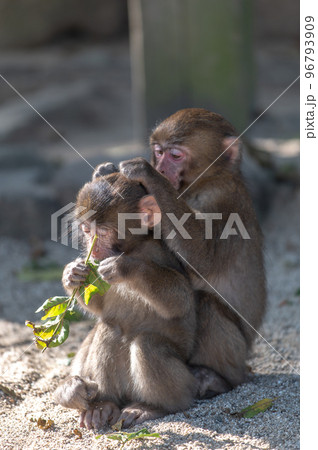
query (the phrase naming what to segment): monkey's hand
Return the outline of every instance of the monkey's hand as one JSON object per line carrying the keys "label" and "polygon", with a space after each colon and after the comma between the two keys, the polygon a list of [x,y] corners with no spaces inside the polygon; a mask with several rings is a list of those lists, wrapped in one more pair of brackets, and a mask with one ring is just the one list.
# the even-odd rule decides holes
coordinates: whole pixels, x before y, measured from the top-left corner
{"label": "monkey's hand", "polygon": [[152,167],[148,161],[143,158],[139,157],[131,160],[121,162],[119,166],[120,172],[128,178],[141,183],[146,187],[148,178],[158,175],[158,172]]}
{"label": "monkey's hand", "polygon": [[165,192],[170,197],[176,194],[176,190],[168,179],[160,173],[147,161],[143,158],[134,158],[134,159],[126,161],[121,162],[119,166],[120,172],[128,178],[132,180],[136,181],[142,184],[148,192],[150,194],[156,194],[160,188],[160,193]]}
{"label": "monkey's hand", "polygon": [[89,267],[85,263],[83,259],[77,259],[65,266],[62,277],[62,282],[64,287],[66,291],[71,291],[76,288],[83,284],[89,272]]}
{"label": "monkey's hand", "polygon": [[98,272],[103,280],[108,282],[110,285],[122,282],[128,275],[132,266],[133,258],[129,257],[125,255],[115,256],[107,258],[101,261],[98,270]]}
{"label": "monkey's hand", "polygon": [[59,385],[54,394],[55,401],[65,407],[76,409],[83,411],[87,410],[90,406],[90,404],[96,396],[98,389],[98,385],[94,382],[87,378],[82,378],[78,376],[71,376]]}

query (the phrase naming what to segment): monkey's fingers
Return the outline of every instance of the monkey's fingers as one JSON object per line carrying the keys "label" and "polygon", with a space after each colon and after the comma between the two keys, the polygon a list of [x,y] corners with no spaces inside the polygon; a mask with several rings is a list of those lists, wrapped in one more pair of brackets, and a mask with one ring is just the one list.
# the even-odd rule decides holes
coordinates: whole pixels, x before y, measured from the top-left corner
{"label": "monkey's fingers", "polygon": [[95,168],[93,175],[93,180],[94,180],[102,176],[104,176],[117,172],[119,172],[119,169],[114,164],[110,162],[106,162],[99,165]]}
{"label": "monkey's fingers", "polygon": [[80,427],[85,427],[88,429],[92,429],[92,423],[93,409],[89,409],[85,411],[82,411],[81,413],[79,423]]}
{"label": "monkey's fingers", "polygon": [[65,286],[68,288],[73,289],[78,287],[84,283],[86,278],[86,276],[76,275],[69,275],[65,281]]}
{"label": "monkey's fingers", "polygon": [[123,420],[123,427],[126,428],[130,427],[132,425],[140,424],[148,420],[152,420],[163,416],[167,413],[164,411],[159,409],[155,409],[145,405],[138,404],[134,404],[123,409],[118,421]]}
{"label": "monkey's fingers", "polygon": [[102,412],[102,408],[98,408],[98,407],[94,409],[92,414],[91,425],[95,430],[97,430],[103,427],[106,423],[106,420],[104,424],[103,421]]}
{"label": "monkey's fingers", "polygon": [[114,403],[110,402],[106,402],[103,404],[97,405],[96,407],[87,409],[87,410],[82,412],[80,416],[80,427],[85,427],[88,429],[99,429],[103,427],[108,424],[112,425],[116,423],[120,415],[120,411],[118,407]]}
{"label": "monkey's fingers", "polygon": [[194,366],[190,368],[192,373],[195,377],[197,381],[197,398],[211,398],[219,394],[227,392],[231,390],[231,386],[220,376],[211,369],[206,367],[200,366]]}
{"label": "monkey's fingers", "polygon": [[148,172],[152,172],[153,170],[152,166],[150,165],[148,161],[143,158],[139,157],[131,160],[124,161],[120,163],[119,168],[120,172],[124,174],[125,176],[129,178],[137,181],[141,181]]}
{"label": "monkey's fingers", "polygon": [[123,428],[129,428],[137,418],[138,418],[141,413],[141,411],[136,409],[129,408],[125,408],[122,412],[119,418],[119,420],[123,420]]}
{"label": "monkey's fingers", "polygon": [[101,428],[105,426],[106,424],[113,425],[117,422],[120,415],[120,411],[118,407],[114,403],[110,402],[107,402],[100,407],[95,409],[94,414],[93,412],[92,424],[95,429]]}
{"label": "monkey's fingers", "polygon": [[87,275],[89,272],[89,267],[83,263],[79,263],[71,267],[70,272],[71,274],[80,275]]}
{"label": "monkey's fingers", "polygon": [[119,265],[115,258],[111,257],[113,258],[108,258],[102,261],[98,269],[98,272],[102,279],[112,284],[119,282],[122,277],[119,269]]}
{"label": "monkey's fingers", "polygon": [[113,404],[111,411],[108,418],[109,424],[111,426],[117,423],[119,419],[121,413],[119,407],[118,409],[117,405]]}

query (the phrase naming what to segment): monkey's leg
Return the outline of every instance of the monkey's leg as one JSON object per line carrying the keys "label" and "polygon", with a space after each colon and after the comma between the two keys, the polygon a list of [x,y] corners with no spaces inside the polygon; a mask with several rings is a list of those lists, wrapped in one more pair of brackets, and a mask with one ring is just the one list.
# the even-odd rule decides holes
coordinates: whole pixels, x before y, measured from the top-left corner
{"label": "monkey's leg", "polygon": [[85,362],[87,361],[92,342],[95,335],[95,328],[88,335],[83,342],[72,363],[71,375],[62,382],[59,385],[54,394],[55,401],[65,407],[77,409],[82,411],[88,408],[90,402],[97,396],[98,386],[93,377],[85,369]]}
{"label": "monkey's leg", "polygon": [[124,420],[124,426],[127,427],[133,424],[141,423],[146,420],[158,418],[170,413],[186,409],[191,405],[197,389],[196,380],[183,361],[179,358],[176,350],[170,342],[165,338],[161,336],[152,334],[144,334],[138,336],[132,343],[130,347],[130,368],[132,388],[131,398],[133,403],[122,410],[120,418]]}
{"label": "monkey's leg", "polygon": [[116,423],[120,414],[120,410],[116,404],[112,401],[94,402],[96,396],[98,391],[98,384],[87,378],[82,378],[76,375],[69,377],[59,386],[55,392],[55,400],[64,407],[78,409],[81,413],[79,422],[81,427],[93,428],[98,429],[108,424],[112,425]]}
{"label": "monkey's leg", "polygon": [[246,363],[248,344],[238,318],[227,306],[222,304],[219,298],[212,294],[202,293],[198,303],[199,307],[197,313],[199,327],[198,328],[197,345],[190,362],[191,369],[199,384],[197,397],[202,398],[208,398],[218,394],[226,392],[245,381],[247,373]]}
{"label": "monkey's leg", "polygon": [[[119,397],[116,387],[116,383],[120,378],[119,374],[114,375],[114,370],[112,359],[107,356],[118,353],[118,337],[114,330],[100,321],[86,338],[82,344],[72,363],[71,372],[71,376],[64,381],[57,389],[55,393],[55,397],[56,401],[66,407],[78,409],[81,413],[80,418],[80,426],[85,426],[88,428],[101,428],[108,423],[112,424],[116,422],[120,414],[120,410],[116,404]],[[116,367],[121,365],[118,359]]]}

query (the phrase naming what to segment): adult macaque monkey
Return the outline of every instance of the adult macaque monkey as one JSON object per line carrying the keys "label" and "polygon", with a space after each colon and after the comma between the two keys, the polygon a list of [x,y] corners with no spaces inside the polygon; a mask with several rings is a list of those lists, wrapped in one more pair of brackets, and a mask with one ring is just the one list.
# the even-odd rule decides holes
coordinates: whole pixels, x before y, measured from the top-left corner
{"label": "adult macaque monkey", "polygon": [[[264,314],[266,294],[263,261],[263,239],[250,198],[240,171],[241,145],[231,124],[219,115],[203,109],[190,108],[178,111],[158,125],[150,137],[152,153],[151,166],[145,159],[138,158],[120,163],[120,171],[131,179],[140,182],[157,201],[162,214],[162,236],[167,245],[187,269],[197,296],[197,318],[198,322],[197,345],[190,362],[200,385],[198,397],[208,397],[228,390],[244,381],[247,373],[246,363],[247,353]],[[236,226],[244,224],[244,236],[235,229],[233,221],[228,222],[232,213],[238,213]],[[173,219],[189,234],[174,231]],[[194,215],[198,212],[206,214],[200,217]],[[213,221],[213,240],[210,235]]]}
{"label": "adult macaque monkey", "polygon": [[[95,232],[99,235],[92,252],[92,258],[100,260],[99,271],[101,278],[109,282],[111,287],[104,296],[95,295],[86,306],[81,297],[77,299],[85,310],[99,317],[97,324],[84,341],[72,364],[71,375],[56,390],[55,397],[58,403],[81,411],[81,426],[99,428],[123,419],[125,427],[190,407],[197,390],[196,381],[187,364],[192,353],[196,323],[195,305],[192,288],[179,261],[165,246],[163,241],[154,239],[151,230],[160,218],[160,210],[153,196],[146,195],[146,191],[139,183],[129,180],[119,173],[111,173],[117,169],[110,163],[97,167],[93,175],[93,181],[88,183],[79,191],[76,208],[82,208],[80,216],[92,209],[96,212],[91,218],[95,225],[88,221],[83,224],[86,252],[90,248]],[[88,270],[83,259],[79,258],[65,267],[62,282],[69,294],[85,280]],[[118,238],[118,213],[129,213],[141,213],[141,223],[150,229],[148,235],[128,233],[127,228],[140,228],[140,219],[126,220],[125,239]]]}

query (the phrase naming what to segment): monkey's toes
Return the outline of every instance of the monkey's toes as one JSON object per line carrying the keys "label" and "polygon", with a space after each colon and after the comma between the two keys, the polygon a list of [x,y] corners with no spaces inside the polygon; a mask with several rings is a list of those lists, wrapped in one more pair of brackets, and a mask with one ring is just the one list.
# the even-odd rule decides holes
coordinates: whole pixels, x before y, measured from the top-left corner
{"label": "monkey's toes", "polygon": [[230,385],[220,376],[211,369],[206,367],[200,366],[194,366],[190,368],[192,373],[195,377],[198,383],[197,398],[211,398],[219,394],[227,392],[231,389]]}
{"label": "monkey's toes", "polygon": [[80,416],[80,427],[85,427],[88,429],[100,429],[108,425],[114,425],[118,420],[120,415],[120,411],[118,407],[114,403],[110,402],[106,402],[97,405],[94,407],[82,412]]}
{"label": "monkey's toes", "polygon": [[163,410],[156,410],[151,408],[147,406],[142,405],[134,404],[123,409],[120,416],[118,420],[123,420],[123,428],[127,428],[133,425],[140,424],[148,420],[153,420],[157,418],[162,417],[166,414]]}

